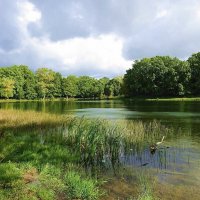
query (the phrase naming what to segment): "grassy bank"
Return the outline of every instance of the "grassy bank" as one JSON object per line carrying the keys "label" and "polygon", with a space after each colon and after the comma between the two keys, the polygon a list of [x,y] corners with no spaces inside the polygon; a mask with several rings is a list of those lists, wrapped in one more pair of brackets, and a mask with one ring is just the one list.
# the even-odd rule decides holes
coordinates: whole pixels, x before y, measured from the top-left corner
{"label": "grassy bank", "polygon": [[96,119],[94,120],[63,115],[56,115],[41,113],[30,111],[0,110],[0,199],[4,200],[19,199],[41,199],[45,200],[64,199],[99,199],[105,191],[101,191],[101,172],[111,170],[115,172],[120,163],[120,156],[124,154],[129,154],[142,152],[149,144],[155,142],[163,134],[168,135],[173,131],[163,127],[159,122],[143,123],[139,121],[131,122],[124,121],[112,122],[105,120]]}
{"label": "grassy bank", "polygon": [[45,99],[0,99],[0,103],[4,103],[8,102],[6,103],[17,102],[40,102],[47,101],[45,102],[52,101],[75,101],[78,99],[72,98],[49,98],[49,99],[47,98]]}
{"label": "grassy bank", "polygon": [[0,99],[0,103],[4,103],[27,102],[50,102],[67,101],[90,101],[107,100],[123,100],[140,101],[200,101],[200,97],[166,97],[154,98],[140,97],[130,98],[126,98],[122,96],[117,96],[119,97],[114,97],[98,99],[86,98],[61,98],[43,99],[35,99],[31,100],[23,99],[17,100],[19,99]]}
{"label": "grassy bank", "polygon": [[183,97],[179,98],[154,98],[144,99],[147,101],[200,101],[200,97]]}
{"label": "grassy bank", "polygon": [[124,96],[115,96],[111,97],[97,98],[93,99],[95,98],[70,98],[72,97],[68,98],[54,98],[38,99],[0,99],[0,103],[4,103],[8,102],[6,103],[15,102],[40,102],[47,101],[45,102],[52,101],[54,102],[59,101],[84,101],[84,100],[86,101],[91,100],[95,101],[96,100],[119,100],[124,99]]}

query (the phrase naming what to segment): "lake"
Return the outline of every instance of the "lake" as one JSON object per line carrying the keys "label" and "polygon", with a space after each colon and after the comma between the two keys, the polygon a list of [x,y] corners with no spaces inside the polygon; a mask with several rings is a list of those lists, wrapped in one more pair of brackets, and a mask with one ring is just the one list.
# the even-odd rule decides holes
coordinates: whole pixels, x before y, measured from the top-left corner
{"label": "lake", "polygon": [[172,126],[190,129],[193,134],[200,132],[199,121],[200,123],[200,101],[179,101],[175,102],[171,101],[136,101],[108,100],[103,100],[101,101],[58,101],[36,102],[20,102],[0,103],[0,109],[13,109],[28,110],[32,110],[40,112],[44,112],[60,114],[69,114],[79,116],[84,116],[92,118],[103,118],[113,120],[129,120],[138,119],[143,121],[156,119],[163,122],[163,123],[172,125]]}
{"label": "lake", "polygon": [[[187,191],[187,193],[192,195],[192,192],[198,189],[200,185],[200,101],[179,101],[175,102],[171,101],[143,101],[103,100],[101,101],[58,101],[36,102],[24,102],[4,103],[0,103],[0,109],[9,109],[32,110],[40,112],[44,112],[60,114],[68,114],[78,116],[83,116],[91,118],[102,118],[110,120],[132,120],[151,121],[158,120],[166,126],[172,127],[177,130],[177,134],[166,138],[160,148],[152,154],[149,150],[148,146],[141,153],[131,153],[127,155],[121,155],[120,162],[125,166],[132,169],[139,168],[142,170],[150,170],[157,178],[160,184],[166,184],[171,186],[175,185],[181,187],[179,192],[183,193]],[[198,195],[191,199],[200,199]],[[188,190],[187,186],[191,186],[191,190]],[[181,199],[175,196],[173,198]],[[186,194],[185,199],[188,198]]]}

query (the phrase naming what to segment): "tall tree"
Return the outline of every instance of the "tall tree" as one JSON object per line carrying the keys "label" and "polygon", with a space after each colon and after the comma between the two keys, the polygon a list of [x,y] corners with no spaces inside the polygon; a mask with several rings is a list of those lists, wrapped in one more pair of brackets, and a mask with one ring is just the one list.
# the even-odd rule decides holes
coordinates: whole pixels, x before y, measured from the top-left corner
{"label": "tall tree", "polygon": [[108,96],[118,96],[122,94],[122,86],[123,78],[121,77],[118,77],[114,78],[108,81],[106,85],[105,86],[105,95]]}
{"label": "tall tree", "polygon": [[7,78],[1,78],[0,81],[0,96],[7,99],[11,97],[13,97],[14,93],[14,84],[15,84],[14,80]]}
{"label": "tall tree", "polygon": [[53,82],[54,86],[53,88],[52,95],[54,97],[61,97],[62,95],[62,75],[61,74],[57,72],[58,73],[54,73],[54,78]]}
{"label": "tall tree", "polygon": [[63,78],[63,86],[62,84],[63,92],[63,96],[66,97],[76,97],[78,94],[78,78],[76,76],[72,75],[69,76],[65,78]]}
{"label": "tall tree", "polygon": [[23,88],[24,94],[24,98],[27,99],[33,99],[37,98],[36,85],[35,74],[27,67],[29,66],[21,66],[23,65],[19,66],[23,76],[24,80]]}
{"label": "tall tree", "polygon": [[95,97],[95,83],[96,83],[95,79],[88,76],[81,76],[80,78],[79,76],[78,85],[78,96],[79,96],[83,98],[88,98]]}
{"label": "tall tree", "polygon": [[55,72],[52,71],[52,70],[45,68],[39,68],[36,72],[36,76],[38,92],[39,97],[40,97],[44,99],[47,97],[53,97],[52,90],[53,92],[54,83],[53,83],[55,76]]}
{"label": "tall tree", "polygon": [[191,76],[190,85],[191,93],[195,95],[200,95],[200,52],[194,54],[190,57],[189,57],[188,61],[191,69]]}
{"label": "tall tree", "polygon": [[145,58],[139,61],[137,61],[133,64],[132,69],[128,69],[124,77],[124,81],[125,95],[128,96],[179,96],[184,95],[188,93],[188,85],[190,78],[191,73],[190,68],[187,61],[181,61],[177,58],[172,58],[168,56],[158,56],[150,58]]}

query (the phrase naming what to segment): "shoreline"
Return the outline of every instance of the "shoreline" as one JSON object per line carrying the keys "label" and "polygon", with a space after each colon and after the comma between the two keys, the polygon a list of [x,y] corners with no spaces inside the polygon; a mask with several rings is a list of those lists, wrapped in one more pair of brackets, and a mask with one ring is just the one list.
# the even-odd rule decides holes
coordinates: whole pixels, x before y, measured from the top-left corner
{"label": "shoreline", "polygon": [[164,98],[166,97],[156,98],[148,98],[138,97],[134,98],[116,97],[113,97],[109,98],[98,99],[88,98],[63,98],[45,99],[10,99],[0,99],[0,103],[7,103],[24,102],[48,102],[65,101],[69,102],[78,101],[85,101],[89,100],[91,101],[112,100],[119,100],[136,101],[200,101],[200,97],[172,97]]}

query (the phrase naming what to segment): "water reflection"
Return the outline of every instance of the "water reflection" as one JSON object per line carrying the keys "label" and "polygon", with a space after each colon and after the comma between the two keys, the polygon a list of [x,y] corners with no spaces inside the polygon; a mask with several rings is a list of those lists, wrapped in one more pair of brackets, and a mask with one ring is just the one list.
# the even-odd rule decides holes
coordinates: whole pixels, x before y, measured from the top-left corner
{"label": "water reflection", "polygon": [[[120,162],[125,165],[130,166],[136,166],[150,168],[162,169],[181,172],[190,170],[199,164],[200,146],[199,141],[200,125],[199,127],[200,119],[200,102],[186,102],[182,101],[178,102],[153,102],[131,101],[110,100],[112,101],[103,100],[105,101],[77,101],[73,102],[69,101],[29,102],[0,103],[0,109],[7,109],[34,110],[36,111],[63,114],[73,114],[77,116],[84,116],[92,118],[98,117],[115,120],[123,119],[127,120],[138,119],[144,121],[158,120],[165,125],[170,126],[176,129],[188,130],[192,134],[187,137],[179,135],[179,138],[173,137],[166,141],[164,146],[156,150],[153,155],[149,150],[149,146],[146,146],[141,152],[131,151],[125,154],[120,157]],[[167,148],[168,145],[171,148]]]}
{"label": "water reflection", "polygon": [[157,119],[168,125],[177,127],[186,128],[191,128],[193,133],[199,133],[200,131],[199,122],[200,124],[200,102],[186,102],[182,101],[178,102],[146,102],[136,101],[106,100],[101,101],[64,101],[32,102],[24,102],[0,103],[0,109],[12,109],[29,110],[33,110],[41,112],[46,112],[60,114],[71,114],[79,116],[84,116],[93,118],[95,117],[99,118],[99,117],[103,118],[116,120],[123,119],[131,120],[132,119],[139,119],[144,121]]}

